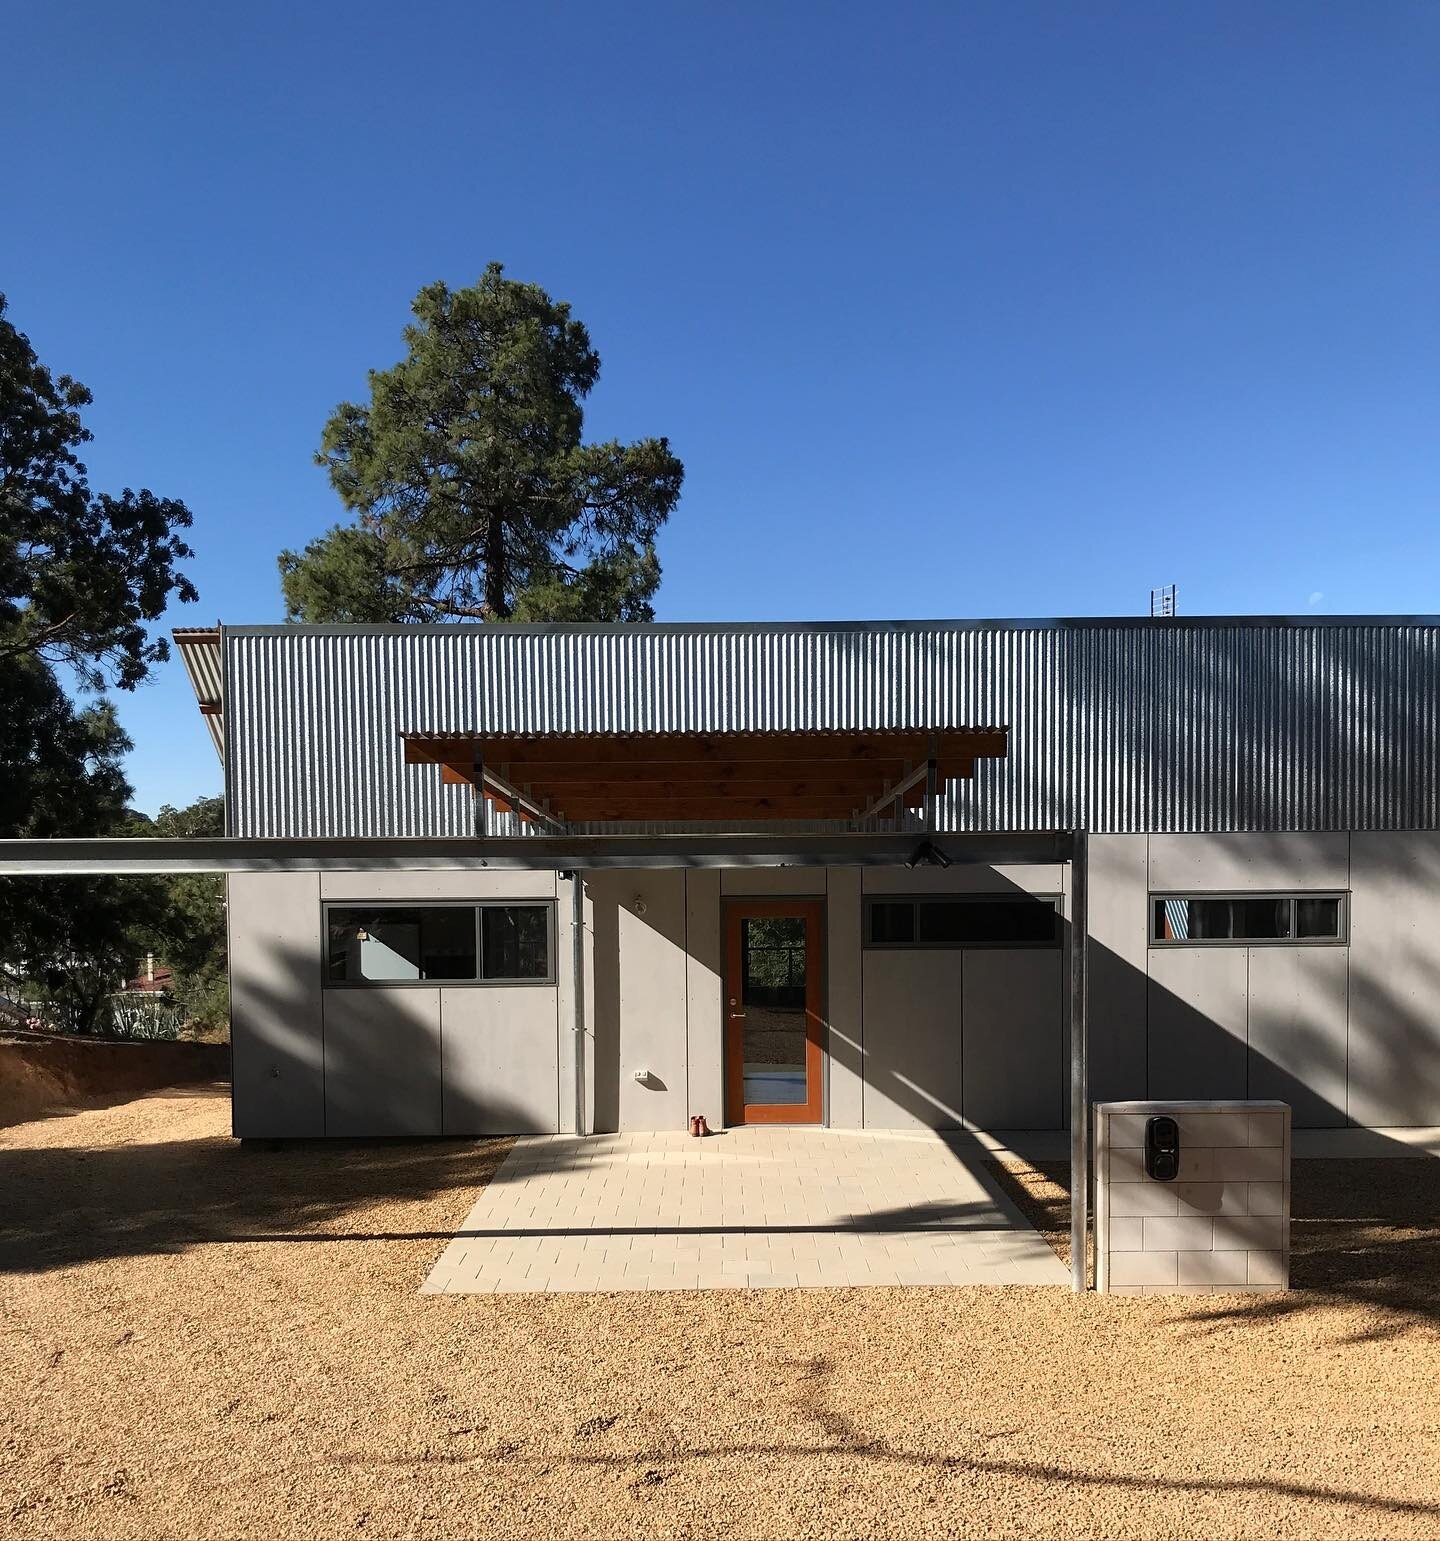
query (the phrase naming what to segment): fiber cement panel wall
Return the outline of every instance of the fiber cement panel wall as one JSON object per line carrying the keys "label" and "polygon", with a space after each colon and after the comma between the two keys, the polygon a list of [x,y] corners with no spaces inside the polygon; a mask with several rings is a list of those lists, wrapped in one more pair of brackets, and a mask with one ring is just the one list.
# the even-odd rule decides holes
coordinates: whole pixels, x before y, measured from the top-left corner
{"label": "fiber cement panel wall", "polygon": [[[684,1130],[687,1119],[687,984],[685,872],[662,870],[619,875],[622,881],[615,885],[619,975],[618,1014],[618,1128],[642,1130]],[[647,1083],[637,1082],[634,1074],[642,1069],[651,1073]],[[646,907],[643,915],[636,913],[637,901]]]}
{"label": "fiber cement panel wall", "polygon": [[962,1126],[962,1044],[963,954],[957,951],[915,951],[870,949],[864,955],[863,1001],[865,1049],[864,1125],[873,1129],[954,1128]]}
{"label": "fiber cement panel wall", "polygon": [[1349,835],[1342,833],[1276,833],[1148,835],[1149,887],[1154,890],[1284,890],[1294,887],[1314,889],[1345,889],[1349,874]]}
{"label": "fiber cement panel wall", "polygon": [[1148,1097],[1152,1100],[1193,1099],[1244,1100],[1247,1095],[1247,949],[1241,946],[1153,948],[1149,953],[1148,1012]]}
{"label": "fiber cement panel wall", "polygon": [[329,903],[351,899],[364,902],[449,899],[459,901],[519,900],[554,897],[560,888],[568,889],[568,884],[558,884],[555,872],[498,871],[397,871],[362,873],[330,872],[320,873],[320,896]]}
{"label": "fiber cement panel wall", "polygon": [[864,960],[861,925],[861,870],[856,868],[831,868],[827,875],[827,950],[828,976],[826,996],[827,1038],[829,1070],[828,1109],[829,1124],[834,1128],[857,1129],[864,1125],[864,1030],[862,984]]}
{"label": "fiber cement panel wall", "polygon": [[322,952],[318,874],[238,874],[229,876],[227,912],[231,987],[233,1129],[238,1138],[318,1137],[325,1132],[321,981]]}
{"label": "fiber cement panel wall", "polygon": [[713,869],[699,869],[686,873],[687,938],[685,1019],[686,1023],[688,1096],[687,1113],[703,1113],[712,1129],[725,1126],[723,1032],[723,934],[721,920],[721,872]]}
{"label": "fiber cement panel wall", "polygon": [[326,1133],[333,1136],[436,1135],[442,1134],[441,992],[438,987],[327,989],[324,995]]}
{"label": "fiber cement panel wall", "polygon": [[1011,866],[957,865],[948,868],[926,867],[869,867],[862,869],[864,893],[871,894],[1019,893],[1056,894],[1062,892],[1065,868],[1061,865],[1033,864]]}
{"label": "fiber cement panel wall", "polygon": [[1345,1123],[1347,1063],[1347,952],[1343,947],[1256,947],[1249,949],[1248,974],[1249,1098],[1282,1100],[1291,1106],[1294,1123],[1302,1127],[1336,1126]]}
{"label": "fiber cement panel wall", "polygon": [[510,1133],[555,1133],[560,1123],[557,991],[553,988],[514,986],[494,989],[472,988],[443,989],[440,993],[443,1092],[442,1129],[448,1136],[475,1136]]}
{"label": "fiber cement panel wall", "polygon": [[1096,1100],[1139,1098],[1146,1094],[1147,944],[1147,837],[1143,835],[1091,836],[1088,901],[1090,942],[1088,951],[1091,1090]]}
{"label": "fiber cement panel wall", "polygon": [[1434,1124],[1440,1121],[1440,834],[1356,834],[1352,838],[1353,891],[1350,957],[1349,1117],[1365,1126]]}
{"label": "fiber cement panel wall", "polygon": [[1044,1130],[1062,1128],[1066,1110],[1062,1082],[1062,975],[1060,950],[972,949],[964,952],[961,1014],[963,1111],[967,1122],[992,1130]]}

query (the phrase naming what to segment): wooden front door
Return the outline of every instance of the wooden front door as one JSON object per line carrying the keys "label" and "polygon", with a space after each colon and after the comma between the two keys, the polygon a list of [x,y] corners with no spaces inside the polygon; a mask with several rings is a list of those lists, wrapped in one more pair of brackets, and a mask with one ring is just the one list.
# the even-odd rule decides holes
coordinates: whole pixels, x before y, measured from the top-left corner
{"label": "wooden front door", "polygon": [[823,905],[817,900],[738,900],[728,906],[725,992],[726,1118],[728,1123],[818,1123],[822,1121],[823,1009]]}

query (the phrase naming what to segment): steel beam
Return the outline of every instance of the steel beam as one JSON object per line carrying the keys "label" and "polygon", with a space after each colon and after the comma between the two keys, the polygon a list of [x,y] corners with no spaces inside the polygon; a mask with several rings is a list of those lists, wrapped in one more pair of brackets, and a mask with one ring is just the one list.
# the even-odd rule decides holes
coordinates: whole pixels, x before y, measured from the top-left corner
{"label": "steel beam", "polygon": [[[537,870],[669,868],[902,865],[915,849],[915,833],[840,831],[832,834],[692,833],[657,835],[549,835],[469,837],[216,838],[180,839],[114,837],[0,840],[0,876],[122,875],[201,872]],[[1074,839],[1068,831],[1025,833],[959,833],[934,836],[952,862],[960,864],[1056,863],[1070,860]]]}

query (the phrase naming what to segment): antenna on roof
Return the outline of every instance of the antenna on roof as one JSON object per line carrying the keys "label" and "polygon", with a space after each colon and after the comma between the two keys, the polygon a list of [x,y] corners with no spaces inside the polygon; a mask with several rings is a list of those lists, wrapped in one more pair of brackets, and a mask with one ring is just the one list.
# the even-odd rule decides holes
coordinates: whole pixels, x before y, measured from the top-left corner
{"label": "antenna on roof", "polygon": [[1150,614],[1152,618],[1174,617],[1177,613],[1177,585],[1172,584],[1157,588],[1152,588],[1150,598]]}

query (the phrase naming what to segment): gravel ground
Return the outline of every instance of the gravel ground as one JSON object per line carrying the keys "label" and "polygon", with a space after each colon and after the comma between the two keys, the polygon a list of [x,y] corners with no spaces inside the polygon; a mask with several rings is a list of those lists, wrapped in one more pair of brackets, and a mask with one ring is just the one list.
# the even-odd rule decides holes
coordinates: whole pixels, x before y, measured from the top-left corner
{"label": "gravel ground", "polygon": [[1296,1280],[1311,1287],[1285,1298],[1079,1299],[1053,1288],[422,1298],[417,1285],[505,1151],[505,1142],[239,1148],[227,1139],[223,1095],[190,1091],[0,1130],[0,1531],[11,1537],[527,1537],[1440,1537],[1440,1161],[1302,1163],[1297,1187]]}

